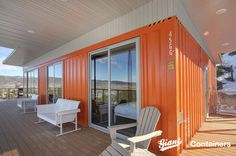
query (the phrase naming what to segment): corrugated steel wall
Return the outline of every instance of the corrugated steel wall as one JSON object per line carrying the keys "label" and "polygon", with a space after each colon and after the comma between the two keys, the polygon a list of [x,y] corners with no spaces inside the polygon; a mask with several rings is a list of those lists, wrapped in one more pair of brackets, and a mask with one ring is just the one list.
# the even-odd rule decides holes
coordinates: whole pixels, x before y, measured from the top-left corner
{"label": "corrugated steel wall", "polygon": [[38,70],[38,84],[39,100],[39,104],[45,104],[46,102],[47,94],[46,89],[47,91],[47,66],[41,66],[43,67],[39,67]]}
{"label": "corrugated steel wall", "polygon": [[[162,138],[171,140],[180,137],[184,142],[184,147],[186,144],[200,126],[204,118],[205,105],[204,92],[204,87],[205,83],[204,76],[204,66],[210,63],[208,58],[200,47],[191,36],[179,22],[176,17],[172,17],[163,21],[146,26],[105,41],[96,44],[91,46],[64,56],[41,65],[39,69],[39,93],[41,97],[41,102],[45,102],[46,88],[46,73],[47,65],[53,62],[61,60],[64,62],[64,97],[70,99],[74,99],[82,101],[80,107],[82,111],[79,115],[79,123],[85,126],[88,126],[88,53],[96,49],[100,48],[119,42],[136,37],[140,37],[141,59],[141,95],[142,107],[149,106],[155,106],[161,111],[161,117],[157,129],[161,129],[163,131],[163,135],[157,139],[153,139],[150,148],[154,152],[158,153],[158,146],[157,141]],[[175,155],[181,152],[182,147],[180,148],[173,148],[164,152],[165,155]],[[176,123],[179,118],[179,112],[183,112],[183,118],[186,122],[179,125]],[[212,64],[211,72],[213,81],[214,77],[213,73],[214,67]],[[211,85],[215,85],[215,83],[208,83]]]}
{"label": "corrugated steel wall", "polygon": [[[161,138],[170,139],[176,139],[177,133],[177,128],[176,119],[177,117],[176,104],[175,79],[175,69],[168,69],[168,63],[175,61],[174,52],[173,56],[169,55],[169,32],[173,33],[172,34],[171,40],[173,52],[174,50],[175,36],[175,22],[176,18],[174,17],[170,19],[160,23],[155,23],[146,28],[144,32],[141,36],[141,57],[142,89],[142,107],[149,106],[154,106],[158,108],[161,112],[161,116],[160,120],[158,124],[158,129],[164,130]],[[160,138],[152,139],[152,143],[150,149],[156,152],[158,147],[157,143]],[[176,152],[176,148],[171,149],[166,151],[165,154],[170,155]]]}
{"label": "corrugated steel wall", "polygon": [[80,123],[84,125],[88,125],[88,54],[83,52],[82,52],[77,55],[72,57],[68,57],[68,58],[64,60],[64,84],[63,88],[64,92],[64,98],[78,100],[80,101],[80,106],[81,111],[78,116],[79,122]]}
{"label": "corrugated steel wall", "polygon": [[[177,36],[176,59],[176,76],[177,82],[176,80],[177,90],[177,107],[179,107],[179,111],[183,113],[183,123],[179,125],[180,137],[183,141],[182,146],[181,144],[180,153],[184,147],[185,149],[187,144],[191,138],[201,126],[201,125],[205,118],[206,108],[206,87],[209,88],[209,94],[215,97],[216,88],[216,83],[215,66],[209,59],[206,54],[203,50],[196,42],[192,36],[186,30],[182,24],[178,22],[177,25]],[[206,81],[204,73],[207,66],[208,68],[209,82],[209,86],[206,86]],[[210,105],[211,105],[216,101],[209,99]]]}

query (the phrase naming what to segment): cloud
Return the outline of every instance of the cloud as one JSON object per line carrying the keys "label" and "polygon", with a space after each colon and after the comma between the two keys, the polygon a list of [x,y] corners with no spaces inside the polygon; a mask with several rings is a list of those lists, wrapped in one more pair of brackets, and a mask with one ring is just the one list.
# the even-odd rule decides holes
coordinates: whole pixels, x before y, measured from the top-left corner
{"label": "cloud", "polygon": [[6,57],[7,56],[2,56],[1,52],[0,55],[0,62],[2,62]]}
{"label": "cloud", "polygon": [[111,64],[116,65],[119,63],[116,61],[111,61]]}
{"label": "cloud", "polygon": [[0,47],[0,70],[16,70],[23,69],[21,67],[6,65],[5,66],[2,62],[8,57],[6,56],[9,56],[13,50],[13,49],[2,47]]}
{"label": "cloud", "polygon": [[1,57],[0,55],[0,70],[14,70],[23,69],[20,67],[8,65],[6,65],[2,63],[5,58],[6,57]]}
{"label": "cloud", "polygon": [[96,61],[103,64],[108,62],[107,59],[100,59],[98,60]]}
{"label": "cloud", "polygon": [[0,63],[0,70],[7,70],[5,69],[10,70],[14,70],[21,69],[21,67],[12,66],[8,65],[3,65],[5,64]]}
{"label": "cloud", "polygon": [[[101,59],[96,62],[98,62],[102,64],[108,63],[109,62],[105,59]],[[115,60],[111,60],[111,64],[116,65],[119,63]]]}

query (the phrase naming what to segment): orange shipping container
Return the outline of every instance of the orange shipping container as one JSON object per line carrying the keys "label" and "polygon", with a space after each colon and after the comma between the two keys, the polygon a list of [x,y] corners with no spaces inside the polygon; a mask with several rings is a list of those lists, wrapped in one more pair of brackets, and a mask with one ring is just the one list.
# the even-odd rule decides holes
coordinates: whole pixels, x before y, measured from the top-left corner
{"label": "orange shipping container", "polygon": [[[141,86],[141,107],[150,106],[157,107],[161,113],[161,117],[156,129],[160,129],[164,132],[161,137],[153,139],[149,150],[159,154],[172,156],[179,155],[190,139],[201,125],[205,118],[206,106],[206,101],[210,102],[209,106],[213,106],[216,98],[215,92],[216,92],[215,70],[214,66],[202,48],[201,48],[176,17],[172,17],[135,30],[96,44],[85,48],[51,61],[45,63],[39,66],[39,92],[42,104],[46,102],[47,78],[47,65],[59,61],[63,61],[63,88],[64,98],[80,100],[81,102],[80,108],[82,110],[78,117],[79,123],[84,126],[88,126],[89,122],[89,118],[88,110],[89,106],[88,83],[88,53],[97,49],[136,37],[140,38]],[[180,138],[183,142],[181,146],[167,150],[161,153],[158,148],[158,140],[163,139],[174,140]],[[206,87],[205,70],[208,66],[209,86]],[[206,99],[205,93],[207,88],[209,88],[210,99]]]}

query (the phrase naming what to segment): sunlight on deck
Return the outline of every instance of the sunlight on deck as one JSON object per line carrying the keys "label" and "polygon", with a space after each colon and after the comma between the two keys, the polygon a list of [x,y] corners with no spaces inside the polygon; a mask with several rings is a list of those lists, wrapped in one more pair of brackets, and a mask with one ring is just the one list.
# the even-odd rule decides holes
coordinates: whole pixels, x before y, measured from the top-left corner
{"label": "sunlight on deck", "polygon": [[236,117],[224,116],[213,116],[209,118],[208,118],[206,122],[203,123],[203,125],[192,139],[192,141],[205,142],[205,141],[214,142],[229,142],[231,143],[231,147],[212,148],[213,147],[191,147],[189,143],[186,151],[185,149],[182,155],[183,156],[235,156],[236,154]]}
{"label": "sunlight on deck", "polygon": [[20,156],[20,153],[19,155],[18,149],[13,149],[9,151],[5,151],[1,154],[4,156],[7,155],[5,156],[11,155],[16,156]]}

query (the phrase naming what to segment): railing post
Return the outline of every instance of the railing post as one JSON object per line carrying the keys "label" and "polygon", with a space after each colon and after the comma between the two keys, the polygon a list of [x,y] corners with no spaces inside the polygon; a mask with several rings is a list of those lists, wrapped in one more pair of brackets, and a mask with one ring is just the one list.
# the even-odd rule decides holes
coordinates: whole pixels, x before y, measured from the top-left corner
{"label": "railing post", "polygon": [[9,91],[10,91],[8,87],[7,92],[7,99],[9,99],[10,95]]}
{"label": "railing post", "polygon": [[119,90],[117,90],[117,103],[119,103]]}
{"label": "railing post", "polygon": [[102,102],[104,105],[104,93],[105,95],[104,91],[106,90],[102,89]]}

